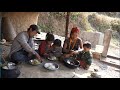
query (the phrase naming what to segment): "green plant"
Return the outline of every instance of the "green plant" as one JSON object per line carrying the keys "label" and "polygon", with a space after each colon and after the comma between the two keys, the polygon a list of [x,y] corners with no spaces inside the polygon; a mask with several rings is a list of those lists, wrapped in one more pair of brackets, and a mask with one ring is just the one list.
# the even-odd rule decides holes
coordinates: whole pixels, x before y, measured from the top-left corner
{"label": "green plant", "polygon": [[118,32],[120,36],[120,21],[114,20],[112,21],[111,22],[111,26],[112,30],[114,30]]}
{"label": "green plant", "polygon": [[80,13],[75,12],[71,12],[70,15],[70,19],[74,21],[77,21],[80,15]]}
{"label": "green plant", "polygon": [[61,20],[61,19],[66,17],[66,12],[50,12],[50,16],[54,16],[56,19]]}
{"label": "green plant", "polygon": [[109,22],[102,16],[98,16],[98,15],[94,13],[94,14],[88,16],[88,20],[92,27],[93,27],[98,31],[103,32],[107,29],[111,29],[109,28],[111,27]]}
{"label": "green plant", "polygon": [[49,32],[53,33],[53,26],[48,24],[39,24],[38,26],[40,27],[42,32],[47,32],[45,33]]}

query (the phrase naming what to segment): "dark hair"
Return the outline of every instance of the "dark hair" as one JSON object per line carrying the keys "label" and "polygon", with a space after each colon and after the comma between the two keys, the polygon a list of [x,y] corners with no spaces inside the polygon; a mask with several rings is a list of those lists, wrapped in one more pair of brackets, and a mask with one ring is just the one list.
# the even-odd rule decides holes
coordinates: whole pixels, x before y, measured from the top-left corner
{"label": "dark hair", "polygon": [[32,31],[38,31],[36,32],[40,34],[38,26],[34,24],[33,24],[29,26],[28,31],[29,31],[31,27],[32,29]]}
{"label": "dark hair", "polygon": [[80,31],[80,29],[76,27],[73,27],[71,30],[70,35],[76,32],[77,33],[81,32]]}
{"label": "dark hair", "polygon": [[54,45],[59,46],[61,46],[61,40],[59,39],[55,39],[54,44]]}
{"label": "dark hair", "polygon": [[83,46],[84,47],[90,48],[91,50],[91,43],[87,41],[87,42],[84,43]]}
{"label": "dark hair", "polygon": [[54,35],[52,33],[48,32],[46,35],[46,40],[49,41],[54,41]]}
{"label": "dark hair", "polygon": [[46,35],[46,39],[50,33],[51,34],[49,31]]}

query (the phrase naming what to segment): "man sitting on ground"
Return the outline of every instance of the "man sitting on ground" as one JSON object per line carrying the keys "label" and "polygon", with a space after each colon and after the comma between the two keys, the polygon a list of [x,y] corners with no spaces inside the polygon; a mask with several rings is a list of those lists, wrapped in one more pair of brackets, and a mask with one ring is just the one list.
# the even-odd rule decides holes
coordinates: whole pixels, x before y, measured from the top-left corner
{"label": "man sitting on ground", "polygon": [[41,61],[41,57],[39,55],[34,49],[34,45],[33,38],[37,33],[40,34],[39,30],[37,25],[34,24],[30,25],[30,26],[27,31],[23,31],[18,34],[13,41],[9,55],[10,61],[15,63],[18,64],[20,62],[26,61],[24,62],[28,61],[27,62],[32,59],[36,59],[35,58]]}

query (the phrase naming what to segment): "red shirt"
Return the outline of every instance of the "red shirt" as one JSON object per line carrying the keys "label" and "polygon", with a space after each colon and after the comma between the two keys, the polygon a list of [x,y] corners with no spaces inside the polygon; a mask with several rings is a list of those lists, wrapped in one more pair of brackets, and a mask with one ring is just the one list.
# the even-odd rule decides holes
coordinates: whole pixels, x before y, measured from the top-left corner
{"label": "red shirt", "polygon": [[43,54],[48,53],[49,49],[50,51],[51,46],[52,45],[48,46],[46,40],[44,40],[44,42],[43,40],[39,46],[39,49],[38,50],[40,55],[45,55]]}

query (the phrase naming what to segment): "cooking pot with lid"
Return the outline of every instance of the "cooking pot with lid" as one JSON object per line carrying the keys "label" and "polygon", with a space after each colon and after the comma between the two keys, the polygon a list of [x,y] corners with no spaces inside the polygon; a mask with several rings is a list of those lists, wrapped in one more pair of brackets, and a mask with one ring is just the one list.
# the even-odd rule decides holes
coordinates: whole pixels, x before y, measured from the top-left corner
{"label": "cooking pot with lid", "polygon": [[1,67],[1,78],[17,78],[20,74],[20,70],[19,69],[14,63],[10,62],[6,65]]}

